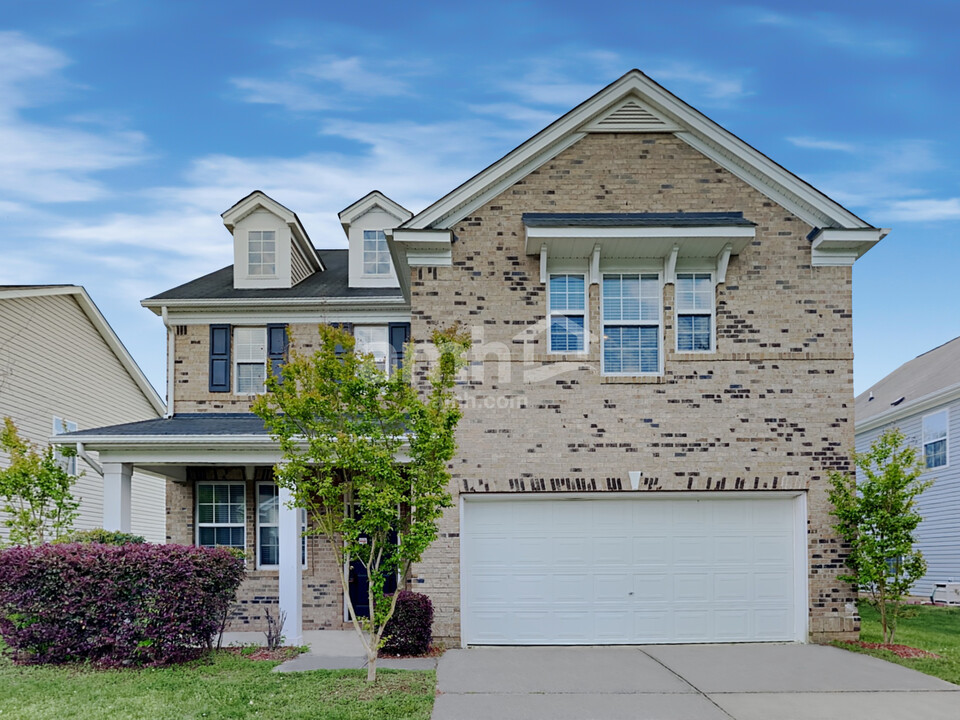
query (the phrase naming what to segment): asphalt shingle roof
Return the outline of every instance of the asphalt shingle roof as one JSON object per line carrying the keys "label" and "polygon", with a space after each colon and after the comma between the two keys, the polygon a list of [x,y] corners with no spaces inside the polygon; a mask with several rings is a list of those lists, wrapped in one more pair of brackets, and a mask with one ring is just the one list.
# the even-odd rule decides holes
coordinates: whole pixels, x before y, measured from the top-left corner
{"label": "asphalt shingle roof", "polygon": [[903,398],[897,405],[907,406],[915,400],[960,383],[960,336],[905,363],[864,392],[855,399],[856,422],[860,423],[895,407],[892,403]]}
{"label": "asphalt shingle roof", "polygon": [[344,249],[318,251],[326,270],[314,273],[291,288],[267,289],[237,289],[233,287],[233,266],[231,265],[151,297],[147,300],[164,300],[185,299],[189,300],[218,299],[310,298],[317,297],[357,298],[379,297],[390,298],[403,298],[399,288],[349,288],[348,261],[348,251]]}
{"label": "asphalt shingle roof", "polygon": [[237,435],[268,435],[261,418],[257,415],[244,413],[181,413],[168,418],[159,418],[62,434],[57,439],[74,439],[82,441],[84,437],[102,437],[106,436],[127,437],[150,436],[189,436],[212,435],[224,436]]}

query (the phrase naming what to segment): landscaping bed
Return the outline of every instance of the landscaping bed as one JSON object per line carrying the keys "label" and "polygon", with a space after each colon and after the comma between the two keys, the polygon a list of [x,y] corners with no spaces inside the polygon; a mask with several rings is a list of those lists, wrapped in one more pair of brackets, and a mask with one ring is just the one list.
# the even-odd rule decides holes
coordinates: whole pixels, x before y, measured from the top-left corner
{"label": "landscaping bed", "polygon": [[923,605],[913,605],[906,610],[907,616],[900,619],[893,645],[883,644],[878,613],[866,604],[861,604],[860,610],[862,619],[861,640],[855,643],[833,643],[838,647],[867,654],[902,665],[956,684],[960,684],[960,608]]}
{"label": "landscaping bed", "polygon": [[293,673],[272,673],[278,659],[254,660],[258,653],[244,654],[250,648],[232,648],[183,665],[158,668],[114,670],[96,670],[83,665],[39,666],[17,666],[5,657],[0,658],[0,718],[29,718],[35,720],[152,720],[269,718],[279,720],[306,718],[349,720],[427,720],[431,714],[435,692],[435,673],[431,671],[401,671],[379,670],[376,684],[367,684],[365,670],[323,670]]}

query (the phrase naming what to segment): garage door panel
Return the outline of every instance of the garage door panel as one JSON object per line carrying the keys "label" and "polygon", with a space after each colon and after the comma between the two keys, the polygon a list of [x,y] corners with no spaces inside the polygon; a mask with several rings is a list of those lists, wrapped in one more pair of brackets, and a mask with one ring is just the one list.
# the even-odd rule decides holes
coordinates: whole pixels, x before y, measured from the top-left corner
{"label": "garage door panel", "polygon": [[602,499],[465,501],[462,532],[463,634],[468,644],[607,644],[795,640],[797,578],[794,571],[794,500],[637,499],[620,495]]}

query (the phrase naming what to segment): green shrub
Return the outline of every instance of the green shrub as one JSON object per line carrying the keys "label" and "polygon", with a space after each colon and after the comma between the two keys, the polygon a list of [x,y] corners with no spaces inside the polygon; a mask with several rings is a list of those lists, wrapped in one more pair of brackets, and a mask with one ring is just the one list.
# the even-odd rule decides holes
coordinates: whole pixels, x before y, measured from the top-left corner
{"label": "green shrub", "polygon": [[54,542],[61,543],[96,543],[110,545],[141,544],[146,542],[143,536],[136,535],[119,531],[108,531],[102,528],[94,528],[96,529],[74,531]]}

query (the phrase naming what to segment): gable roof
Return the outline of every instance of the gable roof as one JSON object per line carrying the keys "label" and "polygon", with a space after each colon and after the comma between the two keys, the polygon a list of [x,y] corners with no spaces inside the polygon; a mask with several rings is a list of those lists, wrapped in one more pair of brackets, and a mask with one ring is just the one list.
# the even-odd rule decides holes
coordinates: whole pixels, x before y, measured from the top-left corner
{"label": "gable roof", "polygon": [[66,295],[73,296],[81,309],[151,405],[160,415],[164,415],[166,409],[163,401],[86,291],[82,286],[70,285],[13,285],[0,287],[0,300],[47,296]]}
{"label": "gable roof", "polygon": [[858,396],[855,401],[856,428],[859,433],[926,410],[960,397],[960,336],[905,363]]}
{"label": "gable roof", "polygon": [[670,132],[783,206],[814,227],[846,228],[873,228],[868,223],[711,120],[638,70],[633,69],[497,161],[404,223],[401,227],[412,229],[448,229],[508,187],[584,137],[590,132],[632,131],[643,132]]}
{"label": "gable roof", "polygon": [[221,214],[224,224],[232,234],[236,223],[260,208],[264,209],[282,219],[290,228],[294,241],[302,251],[305,258],[313,270],[323,271],[325,269],[310,239],[297,214],[272,198],[262,191],[255,190],[243,198]]}
{"label": "gable roof", "polygon": [[374,208],[379,208],[401,222],[405,222],[412,217],[413,213],[394,201],[378,190],[373,190],[338,213],[338,217],[345,232],[348,232],[350,225],[360,217]]}

